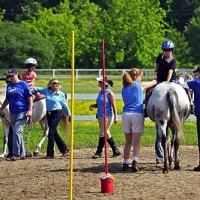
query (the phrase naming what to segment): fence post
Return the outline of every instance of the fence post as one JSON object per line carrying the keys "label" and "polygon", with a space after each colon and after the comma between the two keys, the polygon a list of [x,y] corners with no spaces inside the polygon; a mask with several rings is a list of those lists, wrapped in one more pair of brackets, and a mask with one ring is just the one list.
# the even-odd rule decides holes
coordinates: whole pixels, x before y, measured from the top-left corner
{"label": "fence post", "polygon": [[76,69],[76,80],[78,80],[78,69]]}
{"label": "fence post", "polygon": [[101,69],[99,69],[99,77],[101,77]]}
{"label": "fence post", "polygon": [[55,76],[55,69],[53,69],[52,73],[53,71],[53,79]]}

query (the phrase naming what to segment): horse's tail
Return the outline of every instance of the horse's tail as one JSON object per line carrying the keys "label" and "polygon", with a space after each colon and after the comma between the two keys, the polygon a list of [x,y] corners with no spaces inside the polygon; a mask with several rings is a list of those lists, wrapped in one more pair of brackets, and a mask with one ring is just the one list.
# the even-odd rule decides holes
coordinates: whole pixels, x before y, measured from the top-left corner
{"label": "horse's tail", "polygon": [[178,96],[176,92],[172,90],[169,90],[167,94],[167,99],[169,106],[170,114],[172,123],[174,124],[175,128],[176,129],[178,134],[177,137],[180,138],[181,134],[182,136],[183,130],[183,125],[180,115],[179,116],[180,107],[178,103]]}
{"label": "horse's tail", "polygon": [[62,114],[61,123],[61,128],[65,134],[69,134],[69,125],[68,127],[69,120],[69,116],[67,116],[64,114]]}

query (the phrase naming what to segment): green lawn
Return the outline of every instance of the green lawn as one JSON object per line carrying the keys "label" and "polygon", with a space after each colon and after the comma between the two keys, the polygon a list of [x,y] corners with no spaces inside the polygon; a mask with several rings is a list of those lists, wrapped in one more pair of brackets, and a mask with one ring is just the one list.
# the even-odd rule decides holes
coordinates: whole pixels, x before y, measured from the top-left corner
{"label": "green lawn", "polygon": [[[75,121],[74,124],[74,148],[78,149],[79,148],[87,148],[91,147],[96,148],[98,140],[98,136],[99,130],[97,121],[85,121],[81,122]],[[97,81],[88,79],[80,79],[77,81],[75,81],[75,93],[82,93],[92,94],[92,93],[96,94],[99,92],[99,88],[97,86]],[[181,138],[181,145],[196,145],[197,143],[196,126],[196,122],[186,122],[184,127],[184,137]],[[145,132],[142,137],[142,146],[154,146],[155,138],[155,126],[154,122],[145,122]],[[74,114],[77,115],[95,115],[96,110],[90,112],[88,108],[90,104],[96,101],[87,101],[75,100],[74,105],[75,103],[74,109],[75,107]],[[42,131],[38,124],[36,124],[31,134],[30,141],[26,146],[28,150],[33,151],[40,140],[42,136]],[[120,121],[118,124],[112,126],[111,129],[112,136],[114,137],[118,145],[121,146],[124,144],[124,135],[122,131],[122,125]],[[66,93],[70,93],[71,91],[70,84],[71,86],[71,81],[68,79],[60,79],[62,87],[62,91]],[[113,80],[115,84],[113,90],[116,93],[121,93],[121,87],[122,89],[121,80]],[[46,87],[48,80],[40,79],[36,80],[36,86]],[[118,114],[120,115],[122,112],[123,102],[119,100],[117,103]],[[3,135],[2,126],[0,123],[0,149],[2,149],[3,139]],[[60,132],[67,143],[70,144],[70,135],[64,135],[60,129]],[[43,145],[42,151],[45,152],[47,141]],[[27,137],[27,131],[25,131],[24,136],[25,142]],[[69,100],[69,107],[71,107],[71,103]],[[4,83],[2,80],[0,84]]]}
{"label": "green lawn", "polygon": [[[98,135],[99,131],[98,124],[95,120],[94,122],[88,121],[81,122],[75,121],[74,124],[74,130],[73,134],[74,138],[74,149],[87,148],[96,148],[98,140]],[[196,145],[197,143],[196,126],[195,122],[186,122],[184,127],[184,135],[181,139],[181,145]],[[145,131],[142,137],[141,145],[144,147],[154,146],[155,138],[155,125],[154,123],[150,121],[151,122],[145,122]],[[34,151],[35,147],[39,142],[42,136],[42,131],[38,124],[35,124],[34,129],[31,134],[30,140],[28,144],[26,144],[26,146],[29,151]],[[122,131],[122,125],[120,121],[117,125],[112,125],[111,129],[111,133],[115,140],[119,147],[124,145],[124,135]],[[69,146],[70,144],[70,135],[66,135],[62,132],[60,128],[59,127],[59,131],[61,135],[67,143]],[[2,149],[3,140],[3,136],[2,127],[0,124],[0,149]],[[46,148],[47,140],[46,140],[43,147],[42,148],[42,152],[45,152]],[[24,138],[26,142],[27,134],[27,130],[25,130],[24,137]]]}

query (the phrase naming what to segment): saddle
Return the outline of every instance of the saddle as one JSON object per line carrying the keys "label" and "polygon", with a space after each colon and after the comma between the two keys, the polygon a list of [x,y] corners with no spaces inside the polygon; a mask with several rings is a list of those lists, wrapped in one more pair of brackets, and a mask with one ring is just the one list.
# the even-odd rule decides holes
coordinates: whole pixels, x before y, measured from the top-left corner
{"label": "saddle", "polygon": [[33,102],[36,102],[40,100],[45,98],[45,95],[44,95],[40,93],[33,93]]}
{"label": "saddle", "polygon": [[145,96],[143,103],[145,105],[144,112],[144,116],[145,118],[149,116],[147,114],[147,110],[146,107],[147,109],[147,104],[149,99],[152,94],[153,90],[155,86],[153,86],[151,87],[146,89]]}

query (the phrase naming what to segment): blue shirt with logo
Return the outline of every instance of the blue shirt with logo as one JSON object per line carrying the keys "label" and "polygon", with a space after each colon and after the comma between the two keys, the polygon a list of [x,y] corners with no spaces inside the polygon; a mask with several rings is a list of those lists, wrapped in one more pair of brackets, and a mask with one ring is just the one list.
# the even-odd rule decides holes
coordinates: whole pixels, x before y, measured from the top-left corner
{"label": "blue shirt with logo", "polygon": [[25,112],[29,111],[29,97],[33,96],[32,95],[29,85],[24,81],[20,80],[20,81],[16,83],[10,82],[8,83],[6,93],[6,99],[8,100],[10,113],[15,114],[22,113],[20,112]]}

